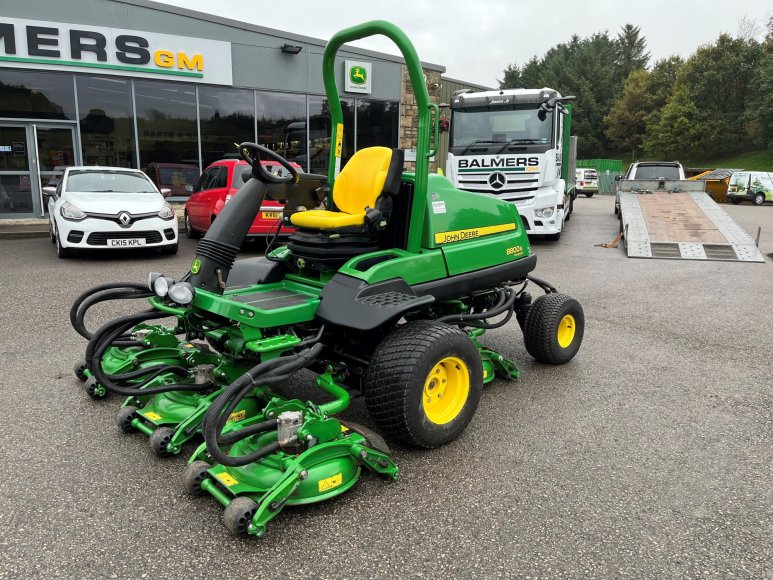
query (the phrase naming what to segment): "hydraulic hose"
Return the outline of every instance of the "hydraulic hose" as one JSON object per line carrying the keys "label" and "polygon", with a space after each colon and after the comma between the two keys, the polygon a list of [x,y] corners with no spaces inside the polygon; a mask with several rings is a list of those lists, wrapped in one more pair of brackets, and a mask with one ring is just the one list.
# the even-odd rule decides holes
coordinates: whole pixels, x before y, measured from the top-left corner
{"label": "hydraulic hose", "polygon": [[[146,298],[153,295],[145,285],[134,283],[111,283],[97,286],[86,291],[76,298],[70,310],[70,320],[73,327],[79,334],[89,341],[93,335],[86,327],[84,321],[87,311],[94,305],[104,301],[125,299]],[[130,337],[123,337],[115,342],[115,346],[136,346],[138,342],[130,339]]]}
{"label": "hydraulic hose", "polygon": [[291,376],[298,370],[307,366],[322,352],[323,346],[318,343],[309,348],[294,355],[282,357],[258,364],[235,380],[225,391],[215,399],[207,412],[203,424],[203,432],[208,452],[215,461],[229,467],[239,467],[255,462],[280,449],[279,441],[273,441],[255,451],[242,456],[231,456],[224,452],[220,445],[229,445],[255,434],[270,431],[277,427],[275,420],[262,422],[224,435],[221,434],[230,414],[248,392],[257,384],[266,385],[275,384]]}
{"label": "hydraulic hose", "polygon": [[[505,324],[512,316],[517,295],[511,288],[507,287],[498,289],[499,298],[496,304],[492,307],[485,311],[480,313],[460,314],[449,315],[436,319],[437,321],[462,326],[467,326],[490,329],[497,328]],[[507,316],[503,320],[493,324],[487,324],[484,321],[502,314],[507,312]]]}
{"label": "hydraulic hose", "polygon": [[172,372],[187,374],[187,369],[172,364],[165,367],[151,368],[152,374],[143,383],[129,387],[124,387],[117,384],[102,369],[102,357],[106,349],[113,344],[115,339],[123,334],[126,330],[143,321],[165,317],[169,315],[155,310],[149,310],[127,316],[121,317],[105,325],[93,335],[87,347],[86,354],[86,362],[89,369],[98,382],[109,391],[123,396],[150,395],[166,392],[177,391],[188,391],[199,392],[207,390],[215,386],[211,381],[200,384],[173,384],[147,388],[142,388],[151,380],[163,372]]}

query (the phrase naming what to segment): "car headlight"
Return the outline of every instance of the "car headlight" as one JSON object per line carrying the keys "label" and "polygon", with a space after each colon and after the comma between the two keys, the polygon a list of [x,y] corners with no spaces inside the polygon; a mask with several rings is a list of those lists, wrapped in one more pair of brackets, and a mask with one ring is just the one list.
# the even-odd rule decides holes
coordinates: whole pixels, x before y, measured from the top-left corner
{"label": "car headlight", "polygon": [[195,293],[194,288],[189,282],[182,282],[172,285],[168,290],[168,295],[171,300],[180,305],[186,305],[192,302]]}
{"label": "car headlight", "polygon": [[546,208],[542,208],[535,210],[535,216],[540,218],[547,219],[553,216],[554,212],[554,207],[548,207]]}
{"label": "car headlight", "polygon": [[158,212],[158,216],[163,219],[168,220],[173,219],[176,215],[174,210],[168,202],[165,202],[160,211]]}
{"label": "car headlight", "polygon": [[61,216],[67,220],[78,221],[85,219],[87,216],[84,212],[71,203],[66,201],[61,205],[60,212]]}

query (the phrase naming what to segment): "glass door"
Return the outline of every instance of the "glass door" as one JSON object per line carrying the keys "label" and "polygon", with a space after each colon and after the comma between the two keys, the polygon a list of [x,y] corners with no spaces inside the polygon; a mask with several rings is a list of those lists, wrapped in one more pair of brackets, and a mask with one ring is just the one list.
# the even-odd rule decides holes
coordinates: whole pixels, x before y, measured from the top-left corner
{"label": "glass door", "polygon": [[28,145],[32,140],[32,130],[29,124],[0,124],[0,217],[32,217],[39,214],[39,195],[36,182],[37,176],[33,169],[34,165],[33,153]]}
{"label": "glass door", "polygon": [[[57,186],[62,177],[66,167],[79,164],[76,159],[77,151],[74,146],[75,130],[73,126],[34,124],[33,128],[41,187],[50,186]],[[42,207],[43,211],[47,211],[47,203],[43,203]]]}

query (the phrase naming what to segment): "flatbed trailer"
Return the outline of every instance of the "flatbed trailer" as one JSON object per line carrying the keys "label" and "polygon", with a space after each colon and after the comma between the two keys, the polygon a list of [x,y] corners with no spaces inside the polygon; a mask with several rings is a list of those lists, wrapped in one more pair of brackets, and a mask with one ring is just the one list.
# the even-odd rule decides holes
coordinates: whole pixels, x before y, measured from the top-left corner
{"label": "flatbed trailer", "polygon": [[618,182],[617,195],[623,238],[628,257],[649,258],[765,262],[753,239],[704,191],[705,183],[696,181],[662,180],[622,180]]}

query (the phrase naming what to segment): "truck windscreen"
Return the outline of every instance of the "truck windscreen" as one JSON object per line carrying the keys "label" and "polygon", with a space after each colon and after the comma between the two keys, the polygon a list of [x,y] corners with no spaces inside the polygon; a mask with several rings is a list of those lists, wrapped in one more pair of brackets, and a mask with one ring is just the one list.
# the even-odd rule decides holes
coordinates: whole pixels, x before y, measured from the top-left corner
{"label": "truck windscreen", "polygon": [[547,145],[552,143],[552,114],[548,114],[545,122],[538,119],[536,106],[526,108],[494,109],[481,108],[467,109],[457,109],[452,112],[451,133],[451,147],[465,147],[476,141],[503,145],[507,143],[526,145]]}

